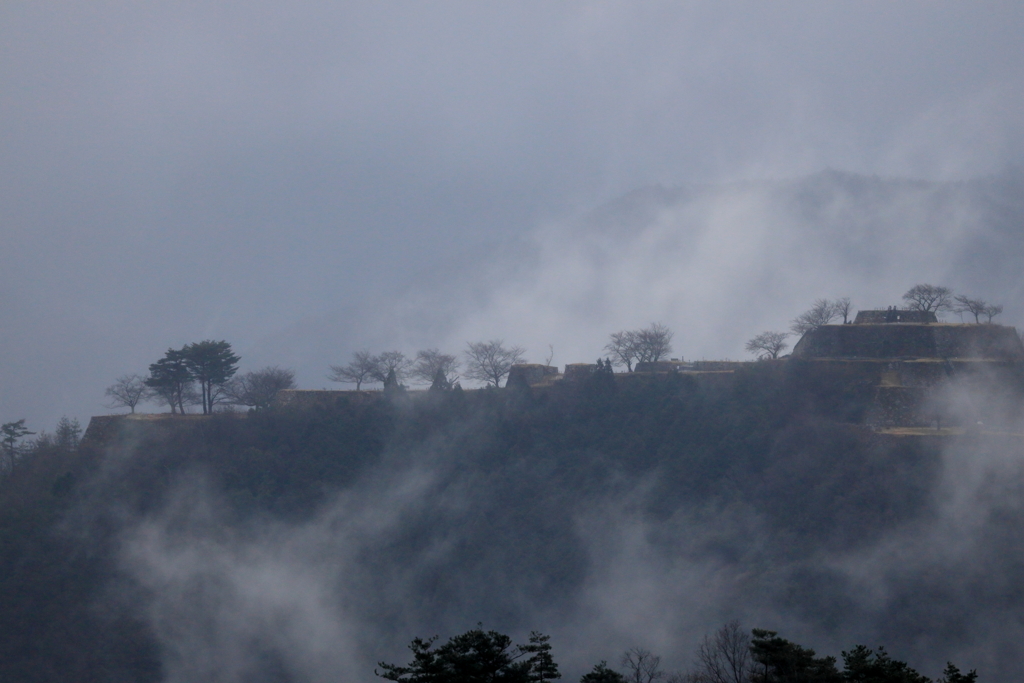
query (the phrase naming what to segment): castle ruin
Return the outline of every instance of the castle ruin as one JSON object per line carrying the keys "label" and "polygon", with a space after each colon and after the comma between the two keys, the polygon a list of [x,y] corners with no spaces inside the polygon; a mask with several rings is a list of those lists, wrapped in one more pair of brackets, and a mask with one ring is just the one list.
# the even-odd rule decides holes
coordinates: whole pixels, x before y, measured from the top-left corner
{"label": "castle ruin", "polygon": [[854,384],[872,387],[874,396],[865,421],[874,428],[937,427],[955,424],[971,426],[983,422],[986,416],[979,413],[983,409],[951,405],[944,390],[960,388],[983,394],[995,392],[1000,380],[1019,377],[1024,369],[1024,345],[1013,327],[989,324],[940,323],[932,312],[889,309],[859,312],[853,324],[825,325],[807,332],[794,347],[790,360],[802,366],[802,372],[833,380],[837,388]]}

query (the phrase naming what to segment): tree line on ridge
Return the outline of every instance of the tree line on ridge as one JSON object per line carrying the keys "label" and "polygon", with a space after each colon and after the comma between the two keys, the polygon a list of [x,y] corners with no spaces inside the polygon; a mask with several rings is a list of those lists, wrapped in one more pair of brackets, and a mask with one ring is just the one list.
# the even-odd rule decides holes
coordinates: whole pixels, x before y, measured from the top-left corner
{"label": "tree line on ridge", "polygon": [[[844,325],[850,322],[852,304],[849,296],[835,299],[821,298],[814,301],[811,308],[797,316],[791,323],[790,332],[764,331],[746,342],[745,349],[762,360],[777,359],[788,346],[786,339],[793,335],[801,336],[842,317]],[[965,314],[973,315],[975,324],[982,324],[982,317],[986,318],[985,322],[991,324],[994,318],[1003,312],[1003,306],[991,304],[982,299],[963,295],[955,295],[949,287],[918,283],[901,296],[906,310],[930,312],[939,315],[945,312],[956,313],[963,320]]]}
{"label": "tree line on ridge", "polygon": [[[837,658],[832,656],[819,657],[814,650],[780,637],[776,631],[755,628],[748,634],[736,620],[705,636],[688,671],[670,673],[662,670],[660,657],[641,647],[629,648],[620,659],[620,671],[610,668],[606,660],[600,662],[580,678],[581,683],[778,683],[976,683],[978,674],[974,670],[964,673],[952,663],[948,663],[941,677],[935,681],[912,668],[905,662],[892,658],[883,646],[874,650],[862,645],[842,653],[843,669],[837,668]],[[514,645],[510,636],[479,626],[435,647],[437,638],[415,638],[409,646],[414,658],[407,666],[380,662],[374,673],[380,678],[401,683],[541,683],[562,678],[547,635],[532,631],[527,644]]]}

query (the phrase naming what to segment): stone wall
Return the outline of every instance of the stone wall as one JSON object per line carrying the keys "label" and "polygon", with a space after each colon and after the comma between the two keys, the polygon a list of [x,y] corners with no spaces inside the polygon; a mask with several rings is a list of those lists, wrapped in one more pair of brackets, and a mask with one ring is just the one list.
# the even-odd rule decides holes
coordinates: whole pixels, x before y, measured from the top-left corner
{"label": "stone wall", "polygon": [[228,412],[206,415],[195,413],[180,414],[162,413],[143,413],[97,416],[92,416],[82,438],[82,446],[95,447],[102,447],[127,434],[131,434],[133,430],[144,430],[152,434],[152,430],[175,431],[202,425],[213,419],[244,419],[248,416],[247,412]]}
{"label": "stone wall", "polygon": [[973,396],[1001,397],[995,404],[1007,406],[1019,405],[1024,398],[1024,362],[966,359],[810,359],[794,358],[787,362],[796,389],[813,396],[819,401],[826,402],[843,395],[865,406],[863,423],[875,428],[906,427],[934,427],[937,420],[944,426],[963,426],[979,419],[990,420],[983,413],[973,417],[972,406],[957,402],[957,397]]}
{"label": "stone wall", "polygon": [[278,393],[274,403],[274,407],[283,407],[303,409],[315,407],[332,407],[348,405],[365,402],[380,397],[383,393],[379,391],[329,390],[283,390]]}
{"label": "stone wall", "polygon": [[750,365],[753,361],[685,361],[664,360],[653,362],[642,362],[635,364],[634,372],[683,372],[734,371]]}
{"label": "stone wall", "polygon": [[87,445],[92,446],[101,446],[111,441],[119,433],[120,427],[124,420],[125,416],[121,415],[113,415],[111,416],[93,416],[90,420],[84,433],[82,439],[83,446]]}
{"label": "stone wall", "polygon": [[686,377],[691,377],[702,390],[709,391],[725,391],[730,389],[734,386],[736,379],[736,373],[731,370],[710,370],[708,371],[685,372],[679,373]]}
{"label": "stone wall", "polygon": [[565,381],[580,381],[590,376],[596,369],[596,363],[576,363],[565,365],[564,378]]}
{"label": "stone wall", "polygon": [[921,387],[879,386],[876,390],[874,401],[867,414],[865,423],[874,428],[912,427],[935,426],[934,416],[927,414],[927,390]]}
{"label": "stone wall", "polygon": [[506,384],[507,387],[519,383],[524,383],[529,386],[533,386],[548,383],[558,374],[558,368],[555,366],[549,366],[541,364],[516,364],[511,367]]}
{"label": "stone wall", "polygon": [[757,362],[776,362],[774,361],[713,361],[701,360],[690,362],[690,370],[697,372],[710,372],[733,371],[748,367]]}
{"label": "stone wall", "polygon": [[911,323],[938,323],[937,318],[934,312],[928,311],[889,309],[887,310],[861,310],[857,314],[853,324]]}
{"label": "stone wall", "polygon": [[971,358],[978,359],[1024,361],[1024,347],[1014,328],[987,324],[929,324],[897,323],[883,324],[828,325],[806,333],[795,346],[791,357],[808,359],[821,358],[857,358],[880,359],[922,358]]}
{"label": "stone wall", "polygon": [[687,369],[692,369],[692,364],[681,361],[665,360],[650,362],[637,362],[634,367],[634,372],[644,373],[653,372],[675,372]]}

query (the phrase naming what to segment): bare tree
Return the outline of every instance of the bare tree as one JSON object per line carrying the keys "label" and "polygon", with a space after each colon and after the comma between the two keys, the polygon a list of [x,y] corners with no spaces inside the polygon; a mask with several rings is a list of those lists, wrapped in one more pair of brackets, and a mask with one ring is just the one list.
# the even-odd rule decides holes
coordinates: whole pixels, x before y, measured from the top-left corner
{"label": "bare tree", "polygon": [[610,341],[604,348],[610,355],[614,365],[627,367],[627,371],[632,372],[634,362],[655,362],[667,356],[672,352],[671,342],[673,335],[672,331],[663,325],[653,322],[649,327],[639,330],[621,331],[610,335]]}
{"label": "bare tree", "polygon": [[630,683],[653,683],[666,675],[660,668],[661,658],[642,648],[634,647],[624,653],[620,664],[625,670],[625,678]]}
{"label": "bare tree", "polygon": [[671,341],[673,337],[673,332],[663,325],[653,322],[650,326],[636,332],[637,344],[637,362],[656,362],[668,356],[672,350]]}
{"label": "bare tree", "polygon": [[436,373],[434,378],[431,383],[429,390],[433,392],[440,391],[449,391],[453,389],[455,385],[446,375],[443,369],[439,368]]}
{"label": "bare tree", "polygon": [[1002,313],[1003,311],[1003,305],[989,305],[985,307],[983,313],[987,317],[987,321],[990,325],[994,317]]}
{"label": "bare tree", "polygon": [[136,406],[151,397],[152,391],[146,384],[144,378],[137,373],[120,376],[115,382],[105,390],[105,395],[111,399],[107,406],[112,408],[128,407],[133,414]]}
{"label": "bare tree", "polygon": [[[150,387],[151,391],[149,398],[158,405],[168,405],[171,409],[171,413],[175,415],[179,403],[177,394],[172,387],[164,385],[158,386]],[[181,411],[184,412],[184,407]]]}
{"label": "bare tree", "polygon": [[400,384],[409,372],[415,362],[407,358],[401,351],[388,351],[374,357],[374,362],[375,366],[371,377],[383,383],[387,382],[389,377],[393,375],[396,384]]}
{"label": "bare tree", "polygon": [[833,305],[837,316],[842,314],[843,320],[843,325],[848,323],[852,308],[852,304],[849,297],[842,297],[833,301]]}
{"label": "bare tree", "polygon": [[334,365],[330,366],[331,372],[327,377],[332,381],[356,385],[356,391],[360,390],[363,382],[375,381],[374,373],[377,367],[376,358],[367,351],[358,351],[353,354],[353,360],[345,366]]}
{"label": "bare tree", "polygon": [[734,620],[721,627],[712,635],[705,635],[697,653],[694,672],[688,678],[695,683],[749,683],[753,672],[753,664],[750,654],[751,638],[741,627],[739,622]]}
{"label": "bare tree", "polygon": [[466,353],[466,377],[499,387],[501,382],[508,373],[512,365],[520,362],[525,354],[525,349],[519,346],[505,347],[502,339],[484,342],[468,343]]}
{"label": "bare tree", "polygon": [[455,355],[441,353],[437,348],[418,351],[415,363],[410,373],[412,377],[424,383],[434,384],[439,380],[438,373],[441,373],[441,384],[449,386],[453,385],[458,379],[459,362]]}
{"label": "bare tree", "polygon": [[251,371],[235,377],[226,385],[227,396],[233,404],[251,407],[256,410],[268,409],[280,391],[295,388],[294,371],[273,366],[269,366],[256,371]]}
{"label": "bare tree", "polygon": [[951,310],[958,314],[969,313],[973,315],[976,323],[980,323],[980,316],[984,315],[988,304],[984,300],[978,299],[973,299],[963,295],[958,295],[954,297],[955,304]]}
{"label": "bare tree", "polygon": [[907,291],[902,297],[909,310],[929,311],[936,313],[952,309],[952,292],[949,288],[927,284],[918,284]]}
{"label": "bare tree", "polygon": [[162,384],[151,388],[150,399],[162,405],[168,405],[171,409],[172,414],[177,413],[185,414],[188,407],[201,404],[202,399],[193,382],[188,382],[178,386]]}
{"label": "bare tree", "polygon": [[791,322],[791,330],[795,333],[801,335],[828,324],[841,313],[837,310],[836,303],[828,299],[817,299],[809,310],[800,315]]}
{"label": "bare tree", "polygon": [[759,359],[777,359],[780,353],[788,347],[788,345],[785,340],[790,334],[781,332],[767,331],[756,336],[747,342],[746,346],[746,350],[757,355]]}
{"label": "bare tree", "polygon": [[610,354],[613,364],[617,366],[625,366],[629,372],[632,372],[633,364],[637,359],[638,353],[638,342],[635,331],[622,331],[611,334],[609,343],[605,346],[605,350]]}

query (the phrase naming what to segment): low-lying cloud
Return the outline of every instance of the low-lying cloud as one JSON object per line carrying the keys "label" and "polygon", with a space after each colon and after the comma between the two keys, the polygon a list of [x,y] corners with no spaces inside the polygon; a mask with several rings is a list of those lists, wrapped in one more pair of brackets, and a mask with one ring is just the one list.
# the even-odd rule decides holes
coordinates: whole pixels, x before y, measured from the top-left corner
{"label": "low-lying cloud", "polygon": [[[372,680],[376,661],[406,662],[405,644],[415,636],[450,636],[482,623],[524,641],[530,629],[549,633],[565,677],[573,679],[604,658],[614,664],[622,651],[638,644],[662,655],[667,669],[685,670],[702,635],[731,619],[772,630],[831,655],[860,643],[886,646],[892,654],[935,676],[948,659],[994,682],[1019,679],[1019,582],[1024,454],[1019,406],[998,407],[1011,420],[956,437],[916,437],[926,446],[884,449],[867,437],[857,451],[810,450],[811,464],[799,451],[814,431],[777,441],[763,472],[747,473],[696,505],[683,492],[702,485],[670,461],[649,470],[606,461],[601,454],[529,455],[488,462],[477,445],[488,437],[472,419],[460,425],[464,432],[413,446],[395,447],[303,521],[254,516],[241,520],[201,477],[182,478],[167,505],[127,524],[120,564],[132,583],[136,611],[156,633],[168,681]],[[551,471],[562,467],[584,467],[597,484],[585,493],[564,489]],[[967,401],[978,406],[993,397],[989,391]],[[808,499],[792,512],[793,497]],[[821,522],[790,515],[821,515]],[[812,428],[833,432],[834,424]],[[830,463],[837,456],[854,462]]]}

